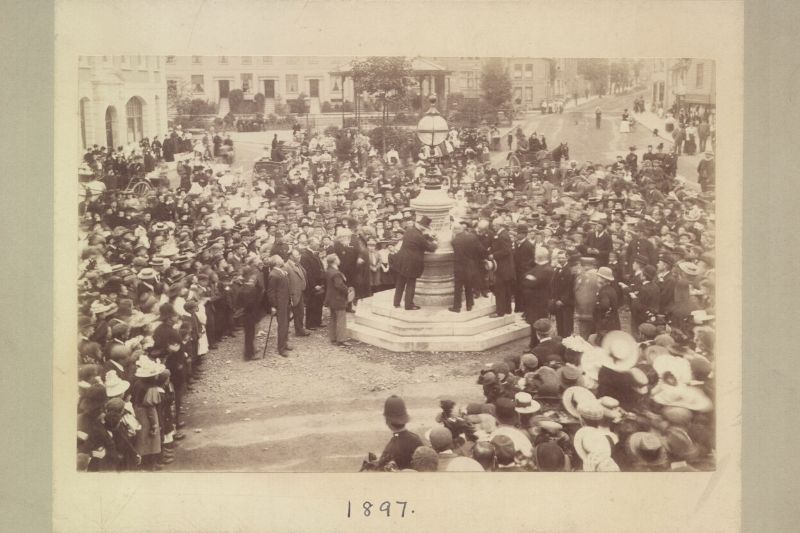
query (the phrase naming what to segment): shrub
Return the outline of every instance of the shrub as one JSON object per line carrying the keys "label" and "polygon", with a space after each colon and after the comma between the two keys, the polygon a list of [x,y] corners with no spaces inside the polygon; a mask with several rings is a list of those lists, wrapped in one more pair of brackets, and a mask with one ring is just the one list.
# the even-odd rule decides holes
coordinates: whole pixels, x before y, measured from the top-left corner
{"label": "shrub", "polygon": [[[418,143],[415,132],[411,130],[403,128],[389,126],[385,128],[386,150],[393,146],[399,153],[401,159],[413,156],[418,150]],[[371,144],[379,150],[382,150],[383,145],[384,127],[375,127],[367,133]]]}
{"label": "shrub", "polygon": [[264,94],[260,93],[256,93],[254,97],[254,99],[256,106],[259,110],[263,110],[265,101],[265,97]]}
{"label": "shrub", "polygon": [[349,101],[344,101],[342,105],[342,110],[345,112],[353,112],[354,106],[353,108],[353,103]]}
{"label": "shrub", "polygon": [[333,107],[331,103],[327,101],[326,101],[322,103],[321,108],[321,112],[326,113],[332,112],[333,111]]}
{"label": "shrub", "polygon": [[241,104],[244,100],[244,96],[242,91],[238,89],[234,89],[229,92],[228,101],[229,99],[230,108],[234,113],[238,112],[237,110],[239,109]]}

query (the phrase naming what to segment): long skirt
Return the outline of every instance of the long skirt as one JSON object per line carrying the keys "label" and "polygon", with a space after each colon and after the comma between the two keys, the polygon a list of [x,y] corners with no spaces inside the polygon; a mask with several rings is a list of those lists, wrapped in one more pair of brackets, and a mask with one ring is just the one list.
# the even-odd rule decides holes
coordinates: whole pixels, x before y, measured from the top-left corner
{"label": "long skirt", "polygon": [[[136,435],[134,443],[134,447],[137,453],[141,456],[161,453],[161,432],[158,423],[158,415],[156,407],[152,406],[148,407],[140,406],[134,406],[134,411],[141,428]],[[151,416],[156,421],[154,435],[150,435],[152,426],[150,420]]]}

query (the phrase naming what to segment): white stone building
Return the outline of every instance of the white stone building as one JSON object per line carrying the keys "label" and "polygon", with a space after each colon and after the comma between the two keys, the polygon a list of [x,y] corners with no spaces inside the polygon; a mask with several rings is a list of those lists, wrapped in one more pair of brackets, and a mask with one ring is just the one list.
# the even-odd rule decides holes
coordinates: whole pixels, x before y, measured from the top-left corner
{"label": "white stone building", "polygon": [[84,149],[93,145],[116,147],[138,142],[145,137],[151,139],[156,135],[163,136],[167,129],[167,106],[166,83],[163,59],[158,56],[80,56],[79,61],[79,99],[78,104],[80,147]]}

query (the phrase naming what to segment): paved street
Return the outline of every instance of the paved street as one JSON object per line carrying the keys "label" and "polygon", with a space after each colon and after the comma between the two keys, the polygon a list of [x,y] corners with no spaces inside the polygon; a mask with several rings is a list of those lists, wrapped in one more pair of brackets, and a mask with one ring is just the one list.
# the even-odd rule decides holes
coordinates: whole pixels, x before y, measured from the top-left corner
{"label": "paved street", "polygon": [[[515,130],[518,124],[528,136],[534,131],[545,136],[550,151],[561,142],[568,142],[570,151],[570,158],[582,163],[588,160],[595,162],[612,163],[617,155],[627,155],[629,146],[636,146],[640,159],[648,144],[655,146],[660,142],[664,142],[666,152],[672,144],[654,135],[644,124],[637,124],[630,133],[619,133],[619,126],[624,108],[632,109],[633,99],[643,92],[616,96],[607,96],[579,104],[576,108],[566,109],[563,114],[554,114],[542,115],[537,112],[529,113],[525,119],[514,126]],[[679,157],[678,173],[691,182],[696,182],[696,168],[701,156],[696,155]],[[504,137],[503,142],[504,151],[494,153],[491,158],[494,166],[503,166],[507,152]],[[601,129],[597,129],[595,123],[595,109],[598,105],[602,111],[602,120]]]}

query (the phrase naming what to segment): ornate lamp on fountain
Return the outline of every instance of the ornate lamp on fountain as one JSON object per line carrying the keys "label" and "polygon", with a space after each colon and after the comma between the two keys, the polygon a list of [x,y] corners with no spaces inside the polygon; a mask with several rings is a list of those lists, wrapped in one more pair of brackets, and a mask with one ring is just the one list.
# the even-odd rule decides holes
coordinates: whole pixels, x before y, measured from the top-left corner
{"label": "ornate lamp on fountain", "polygon": [[454,288],[453,268],[452,231],[450,216],[450,211],[454,202],[443,188],[440,175],[436,165],[435,148],[445,141],[449,131],[447,122],[435,107],[437,97],[433,95],[428,98],[431,105],[428,111],[419,121],[417,127],[417,138],[430,149],[424,188],[416,198],[411,201],[411,206],[415,211],[418,218],[426,214],[432,221],[430,229],[437,238],[439,243],[436,252],[426,254],[424,271],[417,283],[415,300],[423,307],[446,307],[452,304]]}

